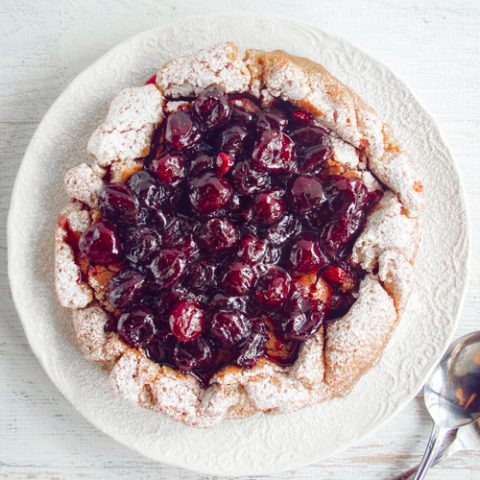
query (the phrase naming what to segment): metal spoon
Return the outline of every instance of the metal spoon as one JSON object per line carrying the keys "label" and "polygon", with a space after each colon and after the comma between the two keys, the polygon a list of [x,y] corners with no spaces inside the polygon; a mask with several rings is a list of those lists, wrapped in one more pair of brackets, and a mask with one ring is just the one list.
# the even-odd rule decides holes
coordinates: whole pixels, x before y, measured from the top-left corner
{"label": "metal spoon", "polygon": [[[435,460],[432,464],[432,468],[434,466],[458,452],[466,450],[480,450],[480,420],[477,421],[459,428],[457,432],[454,433],[450,444],[447,443],[438,454]],[[416,465],[403,473],[394,477],[390,480],[404,480],[413,479],[420,465]]]}
{"label": "metal spoon", "polygon": [[449,348],[424,388],[424,398],[426,406],[433,420],[434,424],[428,445],[414,479],[422,480],[435,459],[439,449],[449,431],[470,423],[480,417],[480,332],[474,332],[455,341]]}

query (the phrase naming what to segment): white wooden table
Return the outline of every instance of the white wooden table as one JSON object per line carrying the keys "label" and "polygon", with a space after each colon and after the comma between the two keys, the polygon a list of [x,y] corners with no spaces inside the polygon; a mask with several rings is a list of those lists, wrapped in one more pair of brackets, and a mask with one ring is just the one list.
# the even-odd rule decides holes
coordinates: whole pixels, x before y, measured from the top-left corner
{"label": "white wooden table", "polygon": [[[5,225],[13,181],[29,139],[49,106],[72,78],[105,51],[127,37],[181,15],[233,11],[253,11],[277,14],[313,22],[328,31],[344,37],[388,66],[408,84],[437,122],[458,163],[470,208],[472,249],[469,287],[457,335],[480,328],[480,7],[479,1],[354,1],[232,0],[228,1],[128,0],[0,0],[0,184],[2,229],[0,233],[0,313],[0,478],[27,479],[185,479],[204,478],[188,472],[156,464],[117,444],[87,423],[60,394],[47,378],[30,350],[11,300],[6,271],[6,242]],[[423,451],[430,427],[421,398],[417,398],[377,434],[345,452],[319,464],[277,477],[285,479],[387,479],[414,463]],[[480,475],[480,453],[469,452],[451,459],[431,473],[431,479],[478,479]]]}

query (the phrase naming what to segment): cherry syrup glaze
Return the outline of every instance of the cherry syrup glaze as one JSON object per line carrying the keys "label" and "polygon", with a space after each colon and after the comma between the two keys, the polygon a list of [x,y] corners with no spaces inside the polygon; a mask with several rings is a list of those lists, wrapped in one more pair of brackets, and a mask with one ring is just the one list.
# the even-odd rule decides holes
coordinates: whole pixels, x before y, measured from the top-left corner
{"label": "cherry syrup glaze", "polygon": [[[108,324],[109,331],[116,331],[122,340],[132,347],[142,348],[153,361],[192,373],[206,383],[215,372],[228,365],[251,369],[262,356],[285,366],[294,363],[301,343],[315,334],[325,321],[332,321],[346,313],[353,303],[363,272],[353,268],[347,260],[369,210],[381,197],[382,191],[369,193],[362,181],[354,176],[330,175],[327,164],[333,155],[328,132],[313,123],[313,116],[279,100],[264,110],[258,101],[246,95],[226,95],[218,86],[211,86],[176,112],[169,113],[154,137],[150,155],[144,159],[144,169],[131,176],[124,185],[107,184],[99,197],[100,220],[83,233],[77,246],[93,266],[121,262],[121,268],[110,281],[108,299],[118,312]],[[315,295],[320,284],[328,295]]]}

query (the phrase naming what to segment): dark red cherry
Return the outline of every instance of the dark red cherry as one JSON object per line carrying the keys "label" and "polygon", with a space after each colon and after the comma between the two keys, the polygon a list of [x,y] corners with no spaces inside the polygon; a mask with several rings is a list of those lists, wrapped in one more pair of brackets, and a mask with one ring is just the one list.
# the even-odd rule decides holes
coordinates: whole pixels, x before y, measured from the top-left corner
{"label": "dark red cherry", "polygon": [[212,317],[210,328],[211,334],[225,347],[232,347],[239,343],[250,335],[252,331],[252,325],[250,320],[243,314],[239,312],[229,311],[217,311]]}
{"label": "dark red cherry", "polygon": [[282,131],[286,128],[288,123],[288,119],[287,115],[284,111],[274,107],[270,108],[270,109],[261,111],[258,115],[257,120],[256,126],[259,131],[268,130],[272,129]]}
{"label": "dark red cherry", "polygon": [[226,123],[229,119],[231,112],[231,108],[224,92],[219,86],[212,85],[199,94],[193,103],[193,111],[199,121],[207,128],[216,128]]}
{"label": "dark red cherry", "polygon": [[162,184],[172,186],[178,185],[186,175],[186,159],[184,155],[178,152],[168,152],[157,158],[156,158],[151,162],[150,169],[151,171]]}
{"label": "dark red cherry", "polygon": [[320,173],[326,162],[331,158],[333,151],[332,147],[330,145],[321,144],[310,147],[299,157],[297,157],[298,169],[302,173],[307,173],[316,174]]}
{"label": "dark red cherry", "polygon": [[349,311],[355,300],[351,293],[334,293],[330,298],[326,311],[326,319],[330,320],[342,317]]}
{"label": "dark red cherry", "polygon": [[255,143],[252,153],[252,166],[258,170],[276,173],[283,172],[287,172],[291,170],[293,166],[293,140],[286,134],[277,130],[265,130]]}
{"label": "dark red cherry", "polygon": [[155,256],[159,253],[161,246],[161,235],[155,230],[147,227],[131,228],[124,234],[123,241],[125,256],[126,259],[133,264],[138,265],[144,265],[151,262]]}
{"label": "dark red cherry", "polygon": [[298,280],[292,283],[289,299],[284,304],[279,327],[284,337],[290,340],[304,340],[316,333],[322,324],[325,317],[325,306],[321,301],[317,300],[310,296],[310,289]]}
{"label": "dark red cherry", "polygon": [[141,273],[134,269],[123,269],[116,274],[111,281],[109,288],[108,299],[109,302],[113,307],[122,309],[128,306],[138,299],[142,292],[144,286],[145,280],[144,276]]}
{"label": "dark red cherry", "polygon": [[325,199],[322,184],[319,180],[313,177],[302,175],[296,177],[290,188],[290,194],[293,206],[297,213],[302,216],[314,210],[320,209]]}
{"label": "dark red cherry", "polygon": [[187,280],[188,287],[195,291],[202,292],[206,292],[211,291],[215,288],[216,284],[216,280],[215,276],[216,270],[216,264],[207,260],[200,260],[192,266],[189,276]]}
{"label": "dark red cherry", "polygon": [[189,196],[190,203],[195,211],[201,214],[210,214],[217,211],[225,205],[227,204],[232,194],[232,187],[224,180],[212,173],[206,173],[198,178],[192,180]]}
{"label": "dark red cherry", "polygon": [[221,284],[225,292],[232,295],[245,295],[253,287],[256,276],[253,270],[248,264],[240,262],[232,262],[227,266],[221,279]]}
{"label": "dark red cherry", "polygon": [[117,262],[121,259],[121,246],[116,232],[113,226],[107,222],[97,222],[84,231],[81,236],[79,242],[80,251],[91,261],[98,264],[105,265]]}
{"label": "dark red cherry", "polygon": [[131,223],[135,222],[139,207],[139,204],[137,199],[128,187],[124,185],[112,183],[113,184],[106,184],[99,195],[98,202],[100,212],[103,218],[116,223]]}
{"label": "dark red cherry", "polygon": [[266,273],[262,275],[257,283],[255,290],[255,298],[259,306],[267,310],[271,308],[275,309],[280,307],[286,300],[288,296],[290,288],[290,276],[285,270],[280,267],[274,266],[269,269]]}
{"label": "dark red cherry", "polygon": [[322,145],[326,145],[330,144],[328,132],[320,127],[309,124],[311,125],[303,126],[297,128],[290,132],[290,136],[296,146],[296,153],[302,153],[304,152],[313,146]]}
{"label": "dark red cherry", "polygon": [[252,195],[269,189],[271,185],[271,178],[267,173],[256,170],[251,167],[250,163],[246,161],[243,161],[236,164],[232,172],[233,185],[238,192],[243,195]]}
{"label": "dark red cherry", "polygon": [[180,302],[185,300],[194,301],[196,296],[190,291],[182,287],[175,287],[175,288],[164,290],[157,292],[151,297],[147,303],[147,305],[155,314],[160,321],[167,323],[171,312]]}
{"label": "dark red cherry", "polygon": [[183,215],[179,215],[166,227],[163,236],[164,245],[171,248],[174,248],[183,252],[187,258],[195,256],[198,252],[198,247],[193,237],[193,231],[194,223],[190,218]]}
{"label": "dark red cherry", "polygon": [[261,225],[270,225],[279,221],[284,214],[285,213],[286,205],[283,192],[279,190],[271,190],[266,192],[260,193],[255,196],[251,210],[252,215],[251,220],[254,224]]}
{"label": "dark red cherry", "polygon": [[174,149],[183,151],[193,146],[200,141],[201,135],[196,124],[189,113],[182,111],[179,111],[172,113],[167,117],[165,131],[165,141],[173,147]]}
{"label": "dark red cherry", "polygon": [[170,360],[171,348],[159,339],[155,338],[149,343],[144,347],[146,356],[153,361],[159,364],[163,364],[170,365]]}
{"label": "dark red cherry", "polygon": [[185,343],[181,342],[177,343],[173,352],[172,358],[177,368],[184,371],[190,371],[200,369],[204,369],[212,366],[215,360],[216,353],[211,341],[202,337],[200,337],[192,342]]}
{"label": "dark red cherry", "polygon": [[323,182],[327,203],[331,212],[345,214],[349,216],[354,215],[356,212],[361,211],[367,207],[365,200],[368,194],[367,188],[360,179],[341,176],[329,176],[324,179]]}
{"label": "dark red cherry", "polygon": [[297,311],[292,311],[290,312],[286,312],[282,318],[280,328],[284,337],[289,340],[303,341],[311,337],[318,331],[322,324],[325,317],[324,311],[309,311],[305,312]]}
{"label": "dark red cherry", "polygon": [[216,293],[211,300],[209,305],[209,309],[212,310],[240,311],[245,312],[247,308],[248,297],[242,296],[232,296],[226,295],[222,293]]}
{"label": "dark red cherry", "polygon": [[238,155],[242,153],[246,145],[248,138],[248,131],[243,126],[239,125],[234,125],[223,130],[220,134],[217,141],[218,145],[218,150],[223,152],[233,157],[234,158]]}
{"label": "dark red cherry", "polygon": [[236,226],[226,218],[211,218],[204,223],[195,233],[198,242],[201,248],[208,252],[212,253],[226,250],[233,247],[238,242],[238,230]]}
{"label": "dark red cherry", "polygon": [[163,249],[155,259],[151,263],[149,268],[155,285],[160,288],[168,288],[177,284],[183,276],[186,270],[187,262],[185,255],[181,251],[174,249]]}
{"label": "dark red cherry", "polygon": [[200,176],[207,171],[210,170],[212,171],[216,169],[216,157],[207,153],[201,153],[194,157],[190,164],[190,177],[196,177]]}
{"label": "dark red cherry", "polygon": [[117,329],[120,338],[128,345],[136,348],[147,345],[153,338],[156,332],[153,315],[145,309],[138,309],[130,312],[124,313],[119,318]]}
{"label": "dark red cherry", "polygon": [[355,218],[350,219],[345,215],[341,215],[331,218],[322,228],[319,239],[327,253],[332,257],[335,257],[340,254],[343,248],[351,239],[360,226],[359,221]]}
{"label": "dark red cherry", "polygon": [[267,241],[259,239],[256,235],[251,234],[247,234],[241,239],[237,253],[237,257],[242,261],[248,264],[254,265],[263,261],[267,253],[268,247]]}
{"label": "dark red cherry", "polygon": [[254,332],[248,337],[242,346],[237,357],[235,361],[236,365],[240,367],[245,369],[252,368],[256,365],[257,360],[265,354],[265,349],[266,337],[264,333],[260,332]]}
{"label": "dark red cherry", "polygon": [[288,263],[292,271],[296,274],[302,274],[314,272],[328,263],[328,259],[322,250],[314,235],[306,233],[298,237],[292,244],[288,258]]}
{"label": "dark red cherry", "polygon": [[290,214],[286,214],[281,218],[279,222],[269,227],[265,232],[265,239],[275,246],[280,246],[294,236],[298,235],[301,231],[302,227],[301,223],[297,218]]}
{"label": "dark red cherry", "polygon": [[169,319],[170,328],[174,336],[181,342],[191,342],[198,338],[201,335],[205,328],[205,313],[198,303],[191,301],[181,301],[173,310],[170,314]]}
{"label": "dark red cherry", "polygon": [[165,197],[165,192],[162,187],[160,187],[152,176],[147,171],[143,170],[136,173],[129,178],[127,185],[130,189],[138,198],[142,206],[155,209],[160,208]]}

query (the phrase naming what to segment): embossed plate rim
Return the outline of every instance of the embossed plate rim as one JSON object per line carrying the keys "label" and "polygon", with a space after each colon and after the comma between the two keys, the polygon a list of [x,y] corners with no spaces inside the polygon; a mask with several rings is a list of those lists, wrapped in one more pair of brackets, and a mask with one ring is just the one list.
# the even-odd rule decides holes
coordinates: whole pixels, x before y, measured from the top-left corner
{"label": "embossed plate rim", "polygon": [[[183,18],[139,34],[114,47],[73,80],[48,111],[32,139],[15,181],[8,221],[9,274],[14,301],[32,349],[49,376],[65,397],[92,423],[116,440],[158,461],[208,474],[253,475],[276,473],[313,463],[349,446],[382,426],[412,398],[444,351],[453,335],[464,293],[468,248],[468,232],[464,199],[455,165],[433,121],[405,86],[388,69],[346,42],[311,25],[274,16],[243,14],[221,14]],[[51,194],[52,211],[55,207],[59,179],[56,170],[49,172],[55,161],[63,168],[73,160],[55,142],[61,141],[63,116],[74,108],[76,90],[81,84],[96,92],[105,89],[96,99],[95,118],[87,119],[88,128],[78,119],[79,130],[90,129],[99,118],[99,106],[119,88],[143,77],[147,70],[145,64],[133,73],[127,70],[132,52],[149,51],[162,39],[162,48],[186,51],[199,44],[215,43],[221,38],[233,38],[243,46],[262,47],[273,45],[326,62],[327,69],[337,57],[339,78],[348,61],[360,67],[369,67],[373,78],[391,82],[392,94],[405,102],[406,114],[418,115],[431,138],[415,140],[427,144],[435,139],[440,168],[449,170],[453,180],[452,192],[459,208],[459,217],[452,217],[451,231],[457,227],[458,236],[451,240],[447,231],[445,246],[452,240],[462,254],[461,263],[448,270],[456,290],[449,304],[450,317],[441,325],[445,328],[427,353],[425,365],[409,379],[408,390],[397,397],[385,395],[387,385],[378,391],[383,400],[378,406],[380,414],[375,417],[375,400],[368,397],[369,391],[388,369],[391,354],[409,332],[405,331],[415,312],[412,307],[394,335],[379,366],[365,376],[349,397],[306,409],[298,413],[226,422],[209,430],[199,431],[177,424],[153,412],[145,411],[113,396],[105,385],[105,375],[82,359],[74,344],[71,328],[64,313],[58,308],[52,288],[51,267],[46,251],[53,251],[53,235],[39,235],[40,239],[29,237],[28,228],[39,225],[48,230],[55,212],[38,210],[27,226],[19,225],[18,218],[36,211],[28,202],[30,197],[44,201]],[[375,97],[384,86],[369,85],[358,92],[376,107]],[[119,415],[127,415],[139,422],[137,426],[115,422]],[[397,133],[400,137],[414,134],[408,125],[403,125]],[[293,438],[292,447],[286,451],[278,438]],[[174,33],[181,30],[185,38],[177,46]],[[407,369],[415,358],[408,355],[401,365]],[[424,245],[421,253],[422,264],[429,259]],[[233,436],[239,443],[236,450],[227,440]],[[190,457],[181,452],[182,446],[192,448]],[[45,173],[33,181],[36,171],[41,166]],[[111,82],[111,86],[95,85],[94,80]],[[32,260],[31,272],[23,262],[24,258]],[[422,298],[417,311],[421,313],[427,299]],[[35,257],[37,253],[45,257],[45,265]],[[354,78],[350,83],[354,87],[363,80]],[[211,448],[194,447],[200,441]],[[51,132],[54,125],[60,129],[60,134]],[[399,374],[390,388],[396,389]],[[370,423],[362,426],[360,416]],[[40,192],[40,183],[47,192]],[[77,149],[72,138],[72,150]]]}

